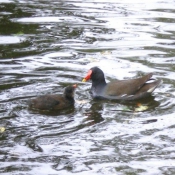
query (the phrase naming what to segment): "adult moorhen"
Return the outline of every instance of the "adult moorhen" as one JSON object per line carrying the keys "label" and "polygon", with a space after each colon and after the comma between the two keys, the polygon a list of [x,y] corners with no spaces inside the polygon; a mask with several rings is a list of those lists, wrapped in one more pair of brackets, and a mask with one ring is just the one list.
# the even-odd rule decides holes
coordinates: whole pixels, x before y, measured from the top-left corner
{"label": "adult moorhen", "polygon": [[152,82],[148,82],[150,79],[151,81],[152,73],[150,73],[139,78],[126,80],[114,80],[108,83],[106,83],[103,71],[100,68],[96,67],[92,67],[88,72],[86,76],[82,81],[85,82],[90,79],[92,80],[91,93],[93,97],[94,98],[98,98],[116,100],[135,100],[143,98],[149,96],[154,90],[162,81],[160,80],[156,80]]}
{"label": "adult moorhen", "polygon": [[74,92],[77,85],[73,85],[71,86],[67,86],[64,91],[64,94],[60,95],[43,95],[29,101],[29,107],[32,108],[42,110],[58,110],[62,109],[67,108],[74,105]]}

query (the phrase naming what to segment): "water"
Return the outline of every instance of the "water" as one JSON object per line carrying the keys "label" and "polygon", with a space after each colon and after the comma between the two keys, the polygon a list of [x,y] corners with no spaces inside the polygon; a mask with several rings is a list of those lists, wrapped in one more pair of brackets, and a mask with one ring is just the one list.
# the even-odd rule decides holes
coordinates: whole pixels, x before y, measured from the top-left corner
{"label": "water", "polygon": [[[175,102],[174,98],[175,78],[174,69],[175,71],[174,35],[175,26],[174,1],[170,0],[166,1],[155,0],[149,1],[127,0],[121,1],[115,0],[104,1],[100,0],[92,1],[71,0],[57,1],[40,1],[36,0],[26,1],[0,0],[0,7],[0,127],[7,129],[0,136],[0,173],[4,175],[9,174],[17,175],[22,174],[31,175],[35,174],[50,175],[58,174],[63,175],[75,174],[79,175],[100,174],[134,175],[139,174],[144,175],[175,174],[174,150],[175,120]],[[137,112],[137,102],[121,104],[109,101],[97,101],[92,99],[88,91],[91,85],[90,81],[82,84],[81,80],[92,66],[99,66],[104,72],[108,81],[114,78],[123,79],[140,76],[149,72],[154,72],[154,78],[163,79],[163,84],[155,90],[152,97],[138,102],[147,107],[146,111]],[[28,109],[27,100],[42,94],[62,93],[65,86],[76,83],[78,84],[75,96],[76,103],[74,108],[58,112],[41,112]]]}

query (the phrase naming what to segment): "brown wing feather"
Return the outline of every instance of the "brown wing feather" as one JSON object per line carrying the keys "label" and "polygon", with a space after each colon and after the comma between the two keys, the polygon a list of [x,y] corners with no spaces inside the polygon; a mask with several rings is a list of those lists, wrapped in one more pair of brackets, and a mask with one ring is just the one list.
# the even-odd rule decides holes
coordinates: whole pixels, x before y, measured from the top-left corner
{"label": "brown wing feather", "polygon": [[113,96],[126,94],[129,95],[134,95],[152,76],[152,73],[151,73],[149,74],[148,74],[142,77],[134,79],[128,80],[115,80],[109,83],[108,84],[105,91],[107,94],[108,95]]}
{"label": "brown wing feather", "polygon": [[31,108],[34,108],[42,110],[60,109],[61,109],[67,106],[68,104],[66,102],[65,98],[59,95],[44,95],[46,96],[41,96],[36,98],[36,99],[31,100],[29,105],[30,105]]}

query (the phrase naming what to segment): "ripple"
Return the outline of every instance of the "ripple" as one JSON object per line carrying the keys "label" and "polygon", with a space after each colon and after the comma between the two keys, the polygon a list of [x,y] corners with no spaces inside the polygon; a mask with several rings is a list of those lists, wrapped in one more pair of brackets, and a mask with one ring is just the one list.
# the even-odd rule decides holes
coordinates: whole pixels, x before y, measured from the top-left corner
{"label": "ripple", "polygon": [[1,46],[3,44],[15,44],[23,42],[25,39],[24,37],[12,36],[0,36],[0,42]]}
{"label": "ripple", "polygon": [[12,3],[14,1],[8,0],[0,0],[0,3]]}
{"label": "ripple", "polygon": [[64,16],[66,17],[53,17],[47,16],[49,17],[37,17],[25,18],[17,19],[15,20],[14,18],[14,21],[26,23],[46,23],[50,22],[48,23],[55,22],[74,22],[72,21],[76,22],[80,22],[83,20],[76,18],[68,17]]}

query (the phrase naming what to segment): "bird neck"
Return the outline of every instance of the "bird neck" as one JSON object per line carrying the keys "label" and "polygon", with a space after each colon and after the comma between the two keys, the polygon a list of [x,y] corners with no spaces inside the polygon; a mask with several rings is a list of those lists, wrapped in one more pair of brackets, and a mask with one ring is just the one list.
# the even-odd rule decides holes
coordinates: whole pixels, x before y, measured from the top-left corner
{"label": "bird neck", "polygon": [[97,79],[94,81],[92,81],[92,86],[97,88],[97,87],[101,86],[100,87],[106,86],[107,83],[106,82],[104,78],[102,79]]}
{"label": "bird neck", "polygon": [[68,103],[74,103],[74,97],[71,95],[64,94],[65,98],[70,102]]}
{"label": "bird neck", "polygon": [[99,94],[103,93],[103,91],[106,86],[106,81],[104,80],[102,81],[98,81],[92,82],[91,91],[90,89],[92,96],[96,97],[95,96],[101,95]]}

